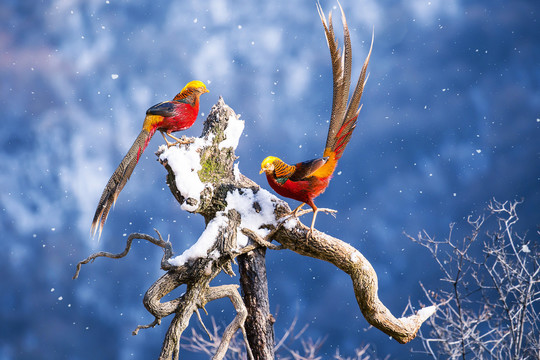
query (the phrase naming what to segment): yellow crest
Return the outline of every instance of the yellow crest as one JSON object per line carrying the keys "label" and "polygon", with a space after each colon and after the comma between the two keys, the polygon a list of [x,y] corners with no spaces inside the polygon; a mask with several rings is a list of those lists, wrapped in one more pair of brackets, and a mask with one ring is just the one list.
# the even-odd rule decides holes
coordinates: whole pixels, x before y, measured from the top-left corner
{"label": "yellow crest", "polygon": [[197,101],[201,94],[209,92],[203,82],[196,80],[195,80],[186,84],[186,86],[174,97],[173,101],[178,101],[182,99],[184,99],[194,94],[195,94]]}
{"label": "yellow crest", "polygon": [[277,157],[271,156],[266,157],[261,164],[261,168],[260,173],[266,172],[268,174],[274,174],[278,178],[288,178],[296,171],[296,166],[292,165],[292,166],[287,164]]}
{"label": "yellow crest", "polygon": [[261,164],[261,168],[260,172],[261,174],[266,171],[270,171],[270,172],[274,170],[274,162],[277,160],[281,161],[280,160],[279,158],[272,156],[268,156],[263,160]]}
{"label": "yellow crest", "polygon": [[186,86],[182,89],[181,93],[187,90],[195,89],[199,88],[203,88],[205,90],[202,92],[209,92],[206,87],[204,83],[198,80],[194,80],[186,84]]}

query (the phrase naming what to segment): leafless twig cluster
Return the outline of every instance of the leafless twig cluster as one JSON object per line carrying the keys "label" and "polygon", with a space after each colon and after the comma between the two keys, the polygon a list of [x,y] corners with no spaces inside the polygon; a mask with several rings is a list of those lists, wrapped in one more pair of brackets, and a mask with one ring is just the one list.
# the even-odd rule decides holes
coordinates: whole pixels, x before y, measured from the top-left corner
{"label": "leafless twig cluster", "polygon": [[[319,352],[326,338],[320,338],[316,340],[305,336],[305,331],[308,327],[308,324],[297,330],[297,318],[295,318],[279,340],[275,344],[274,350],[278,358],[282,360],[320,360],[324,358]],[[190,337],[185,338],[187,342],[181,345],[186,350],[199,353],[213,355],[220,344],[220,335],[221,327],[217,325],[213,317],[212,322],[211,337],[204,333],[192,328]],[[247,358],[243,340],[238,333],[230,340],[229,349],[226,358],[233,360],[242,360]],[[336,360],[376,360],[377,358],[373,357],[370,343],[355,350],[354,356],[350,357],[346,357],[340,356],[339,349],[332,358]]]}
{"label": "leafless twig cluster", "polygon": [[514,228],[519,219],[517,212],[519,201],[501,203],[493,199],[484,214],[477,217],[468,216],[467,221],[471,228],[470,234],[458,239],[455,235],[455,224],[451,224],[449,236],[443,240],[437,240],[424,231],[414,238],[409,235],[410,239],[428,249],[439,266],[442,273],[442,288],[437,291],[424,290],[430,302],[439,304],[439,311],[429,321],[432,330],[427,334],[419,332],[425,351],[434,358],[467,359],[540,359],[540,268],[538,230],[532,240],[515,232]]}

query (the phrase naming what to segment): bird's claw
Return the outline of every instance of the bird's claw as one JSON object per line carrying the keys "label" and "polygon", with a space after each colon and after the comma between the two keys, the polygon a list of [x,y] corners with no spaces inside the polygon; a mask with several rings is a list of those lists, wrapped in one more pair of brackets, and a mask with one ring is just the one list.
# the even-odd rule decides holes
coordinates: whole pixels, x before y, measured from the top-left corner
{"label": "bird's claw", "polygon": [[[294,211],[289,212],[291,213],[286,214],[287,217],[292,215],[294,217],[298,219],[300,217],[308,213],[313,212],[313,210],[311,209],[306,209],[299,212],[295,216]],[[338,212],[337,210],[326,208],[318,208],[318,211],[323,212],[332,215],[335,219]]]}
{"label": "bird's claw", "polygon": [[280,218],[280,225],[281,225],[287,221],[293,219],[297,221],[302,227],[307,228],[309,228],[301,222],[299,218],[301,216],[308,212],[312,211],[311,209],[309,210],[303,210],[299,215],[295,215],[293,211],[284,215]]}
{"label": "bird's claw", "polygon": [[193,143],[195,140],[192,138],[187,138],[184,136],[180,139],[178,139],[174,142],[168,142],[167,140],[167,145],[169,148],[173,146],[180,145],[187,145]]}
{"label": "bird's claw", "polygon": [[336,218],[336,215],[338,211],[333,209],[325,208],[319,208],[318,210],[322,212],[324,212],[331,215],[335,218]]}
{"label": "bird's claw", "polygon": [[[184,135],[183,134],[182,138],[178,138],[175,136],[169,133],[162,131],[162,135],[165,141],[168,148],[178,145],[190,144],[194,142],[194,138],[189,138],[189,139]],[[175,140],[174,142],[170,142],[168,141],[166,136],[170,137],[171,139]]]}
{"label": "bird's claw", "polygon": [[306,210],[302,210],[296,213],[294,212],[296,211],[291,211],[290,213],[286,214],[286,217],[291,217],[291,216],[296,219],[298,219],[302,216],[308,213],[313,212],[313,210],[311,209],[304,209]]}

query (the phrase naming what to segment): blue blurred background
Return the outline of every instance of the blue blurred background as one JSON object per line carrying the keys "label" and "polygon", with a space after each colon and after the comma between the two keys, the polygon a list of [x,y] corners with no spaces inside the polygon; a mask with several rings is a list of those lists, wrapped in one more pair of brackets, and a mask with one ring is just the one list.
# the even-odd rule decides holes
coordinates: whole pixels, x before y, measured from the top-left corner
{"label": "blue blurred background", "polygon": [[[0,246],[0,359],[144,359],[157,357],[168,322],[133,337],[130,332],[138,325],[153,321],[142,305],[143,292],[163,273],[159,268],[162,250],[139,242],[125,260],[100,259],[83,268],[79,280],[71,280],[77,262],[97,250],[120,252],[130,232],[170,234],[176,253],[195,243],[203,228],[203,218],[182,212],[165,185],[165,171],[152,154],[163,141],[160,135],[153,139],[110,215],[100,242],[89,237],[90,222],[104,185],[139,132],[147,107],[173,97],[190,79],[204,80],[211,92],[201,97],[201,119],[184,135],[199,136],[204,118],[220,95],[245,121],[245,131],[237,150],[240,171],[269,189],[263,176],[258,175],[261,159],[272,154],[293,163],[322,155],[332,98],[330,57],[314,1],[258,2],[222,0],[198,1],[154,1],[78,0],[38,1],[3,0],[0,4],[0,99],[2,112],[0,178],[1,241]],[[336,219],[320,214],[317,228],[354,245],[371,261],[379,276],[379,296],[395,315],[400,315],[408,303],[426,302],[418,282],[435,291],[441,287],[439,270],[427,252],[404,237],[403,230],[413,235],[422,230],[444,239],[450,222],[457,222],[457,236],[467,233],[466,215],[482,212],[492,197],[502,201],[524,198],[517,231],[536,233],[540,202],[540,4],[536,1],[465,0],[342,1],[353,39],[353,78],[358,76],[374,27],[375,43],[358,126],[328,190],[318,198],[317,205],[340,210]],[[328,264],[284,251],[268,253],[268,276],[277,337],[298,317],[298,328],[309,325],[304,337],[327,337],[320,354],[327,359],[337,352],[352,356],[354,349],[370,342],[380,357],[421,359],[419,339],[401,346],[376,329],[369,329],[358,308],[348,277]],[[221,326],[232,319],[234,309],[225,299],[207,308]],[[337,11],[337,1],[323,0],[322,9]],[[238,279],[222,277],[214,283],[237,283]],[[335,15],[335,26],[341,44],[341,22]]]}

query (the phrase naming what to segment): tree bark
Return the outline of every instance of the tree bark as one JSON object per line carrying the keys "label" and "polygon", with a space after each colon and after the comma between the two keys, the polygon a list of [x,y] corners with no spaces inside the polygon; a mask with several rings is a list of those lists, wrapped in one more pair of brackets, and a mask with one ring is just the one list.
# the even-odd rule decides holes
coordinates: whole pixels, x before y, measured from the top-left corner
{"label": "tree bark", "polygon": [[248,314],[245,325],[248,341],[252,350],[255,359],[259,360],[274,359],[274,336],[273,325],[275,321],[270,312],[269,298],[265,260],[266,248],[258,248],[237,258],[238,262],[240,277],[240,283],[244,302],[247,308]]}

